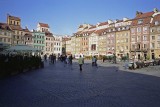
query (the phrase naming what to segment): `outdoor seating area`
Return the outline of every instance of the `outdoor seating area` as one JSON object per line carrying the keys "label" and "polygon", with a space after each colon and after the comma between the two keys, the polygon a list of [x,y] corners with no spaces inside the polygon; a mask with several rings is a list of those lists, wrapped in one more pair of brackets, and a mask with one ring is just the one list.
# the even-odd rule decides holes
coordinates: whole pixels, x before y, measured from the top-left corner
{"label": "outdoor seating area", "polygon": [[44,67],[43,61],[42,61],[40,56],[34,56],[18,55],[19,54],[15,55],[2,55],[1,53],[0,58],[0,77],[5,77],[11,75],[17,74],[22,72],[29,71],[33,69],[42,68]]}
{"label": "outdoor seating area", "polygon": [[160,59],[157,58],[157,59],[145,61],[134,61],[136,62],[130,61],[128,64],[128,68],[132,70],[134,69],[138,69],[150,66],[153,66],[158,65],[156,66],[160,65]]}
{"label": "outdoor seating area", "polygon": [[21,44],[13,46],[12,46],[5,49],[2,50],[4,51],[0,51],[0,78],[5,77],[11,75],[17,74],[23,72],[29,71],[33,69],[42,68],[44,67],[43,61],[41,59],[40,53],[41,51],[30,46],[26,45],[19,45]]}

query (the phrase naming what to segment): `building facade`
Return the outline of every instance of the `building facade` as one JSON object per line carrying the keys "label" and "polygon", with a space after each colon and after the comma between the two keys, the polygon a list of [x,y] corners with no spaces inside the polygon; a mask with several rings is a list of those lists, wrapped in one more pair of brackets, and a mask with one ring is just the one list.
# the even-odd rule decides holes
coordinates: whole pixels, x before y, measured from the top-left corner
{"label": "building facade", "polygon": [[7,44],[10,46],[11,46],[12,40],[13,31],[11,29],[7,23],[0,23],[0,42]]}
{"label": "building facade", "polygon": [[160,11],[159,13],[158,9],[154,9],[154,13],[155,12],[152,16],[151,22],[150,33],[150,53],[149,58],[153,59],[158,58],[160,58]]}
{"label": "building facade", "polygon": [[115,43],[116,45],[116,56],[120,58],[123,56],[129,56],[130,54],[130,26],[132,21],[126,18],[122,19],[124,20],[118,20],[115,22],[116,34],[116,41],[115,39],[116,43]]}
{"label": "building facade", "polygon": [[33,47],[42,51],[43,55],[45,52],[45,32],[41,32],[39,31],[33,30],[32,34],[33,36]]}
{"label": "building facade", "polygon": [[12,16],[8,14],[7,17],[7,23],[11,28],[12,29],[14,34],[13,33],[12,40],[12,45],[20,44],[24,44],[24,32],[21,26],[21,19],[18,17]]}
{"label": "building facade", "polygon": [[54,37],[54,55],[55,53],[57,57],[58,56],[62,54],[62,36],[57,35],[53,35]]}
{"label": "building facade", "polygon": [[45,33],[45,54],[48,56],[54,53],[54,38],[52,33],[46,32]]}
{"label": "building facade", "polygon": [[131,55],[133,59],[139,59],[137,60],[143,59],[147,59],[148,55],[149,57],[150,51],[150,24],[151,18],[154,13],[153,11],[151,12],[144,13],[140,12],[137,11],[136,16],[132,21],[131,28]]}

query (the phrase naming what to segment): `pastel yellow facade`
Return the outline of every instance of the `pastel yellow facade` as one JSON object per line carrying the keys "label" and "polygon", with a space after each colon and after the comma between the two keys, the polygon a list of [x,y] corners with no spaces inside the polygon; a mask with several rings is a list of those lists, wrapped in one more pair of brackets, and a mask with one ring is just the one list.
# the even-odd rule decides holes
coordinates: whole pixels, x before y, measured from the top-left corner
{"label": "pastel yellow facade", "polygon": [[120,31],[116,32],[116,56],[120,57],[125,56],[130,53],[130,30],[126,30],[124,31]]}

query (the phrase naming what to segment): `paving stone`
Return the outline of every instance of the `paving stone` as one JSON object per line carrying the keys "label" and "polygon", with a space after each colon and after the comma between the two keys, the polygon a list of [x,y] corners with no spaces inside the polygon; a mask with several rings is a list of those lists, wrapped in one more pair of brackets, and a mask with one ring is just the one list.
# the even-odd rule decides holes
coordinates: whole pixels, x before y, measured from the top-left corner
{"label": "paving stone", "polygon": [[90,61],[85,61],[82,72],[79,71],[79,66],[77,61],[73,61],[72,65],[64,65],[64,63],[58,62],[55,65],[46,63],[44,69],[39,69],[17,75],[0,80],[0,107],[159,107],[160,105],[160,83],[159,85],[160,80],[159,76],[154,76],[156,71],[156,75],[160,75],[160,72],[158,71],[158,67],[153,71],[150,70],[154,67],[150,67],[138,70],[124,70],[123,63],[121,64],[102,63],[98,60],[98,67],[92,66]]}

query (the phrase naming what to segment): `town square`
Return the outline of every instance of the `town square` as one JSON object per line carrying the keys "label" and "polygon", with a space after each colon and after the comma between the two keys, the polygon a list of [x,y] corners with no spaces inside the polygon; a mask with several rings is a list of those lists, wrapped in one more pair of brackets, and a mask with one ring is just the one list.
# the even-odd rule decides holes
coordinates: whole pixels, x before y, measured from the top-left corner
{"label": "town square", "polygon": [[23,1],[17,0],[11,1],[5,0],[7,1],[0,1],[0,107],[159,107],[160,105],[160,20],[160,7],[158,0],[153,0],[129,1],[125,0],[121,1],[111,0],[82,0],[78,1],[72,0],[31,0]]}

